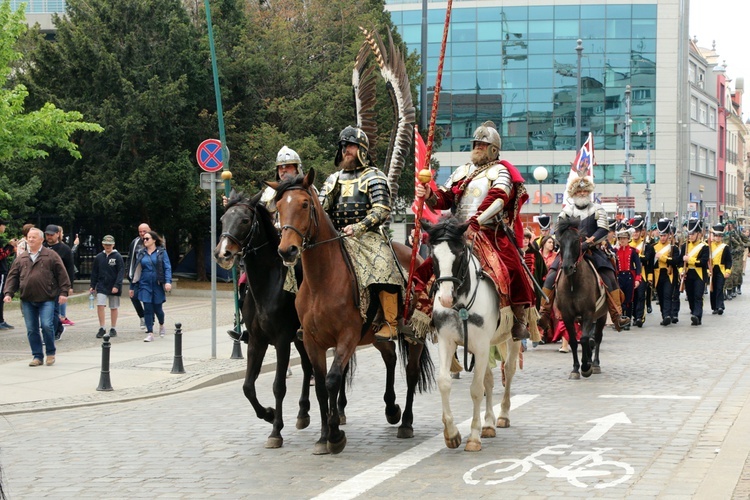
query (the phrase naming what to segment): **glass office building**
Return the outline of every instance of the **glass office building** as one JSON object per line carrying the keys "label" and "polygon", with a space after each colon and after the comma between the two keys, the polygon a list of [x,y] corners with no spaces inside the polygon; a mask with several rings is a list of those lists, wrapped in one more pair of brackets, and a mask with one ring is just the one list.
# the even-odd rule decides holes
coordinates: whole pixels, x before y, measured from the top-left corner
{"label": "glass office building", "polygon": [[[631,184],[645,184],[647,175],[645,150],[660,148],[655,136],[664,119],[657,108],[657,97],[673,101],[671,114],[675,115],[674,94],[658,83],[658,68],[678,67],[677,40],[672,41],[672,52],[657,49],[658,42],[677,30],[677,1],[602,1],[598,4],[569,1],[532,1],[454,0],[444,66],[437,123],[442,129],[444,138],[437,155],[441,165],[439,180],[444,180],[452,169],[468,160],[473,130],[486,119],[496,122],[503,141],[503,156],[515,163],[529,183],[535,182],[532,173],[537,166],[544,166],[550,173],[546,183],[565,184],[577,148],[591,131],[594,137],[596,157],[595,178],[598,187],[613,184],[612,194],[622,194],[625,159],[626,85],[631,87],[630,107],[631,131],[629,148],[632,155],[630,164]],[[427,45],[422,45],[422,1],[387,0],[387,9],[410,51],[427,52],[427,107],[432,102],[447,2],[427,1]],[[578,38],[583,41],[580,61],[581,137],[577,138],[576,110],[578,91]],[[659,184],[661,170],[651,163],[649,183]],[[645,133],[646,119],[650,119],[650,134]],[[678,88],[674,73],[672,90]]]}

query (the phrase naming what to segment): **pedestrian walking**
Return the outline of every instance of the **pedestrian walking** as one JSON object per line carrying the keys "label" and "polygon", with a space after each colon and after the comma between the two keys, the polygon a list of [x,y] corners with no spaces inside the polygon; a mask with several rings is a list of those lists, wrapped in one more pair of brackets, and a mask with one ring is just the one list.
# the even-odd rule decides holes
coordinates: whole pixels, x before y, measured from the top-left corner
{"label": "pedestrian walking", "polygon": [[136,262],[133,279],[131,283],[130,295],[131,299],[135,297],[143,304],[145,323],[147,332],[144,342],[149,342],[153,341],[154,314],[159,322],[159,334],[162,338],[165,334],[163,304],[166,300],[166,293],[171,291],[172,276],[170,260],[163,244],[163,240],[153,231],[149,231],[142,236],[144,247],[137,254],[135,258]]}
{"label": "pedestrian walking", "polygon": [[[44,349],[47,356],[46,364],[51,367],[55,362],[56,353],[54,323],[55,303],[66,303],[71,289],[71,285],[67,271],[60,256],[49,248],[41,247],[44,236],[40,229],[32,228],[27,234],[28,250],[14,261],[8,274],[8,279],[4,293],[4,302],[9,303],[16,292],[20,291],[21,305],[33,358],[28,366],[41,366],[44,361]],[[41,326],[42,338],[39,333]]]}
{"label": "pedestrian walking", "polygon": [[95,338],[102,338],[106,334],[105,325],[105,307],[108,306],[110,310],[111,324],[109,332],[109,337],[115,337],[117,333],[116,329],[120,299],[125,269],[123,258],[114,248],[115,242],[114,236],[106,235],[102,241],[104,250],[95,257],[92,269],[90,283],[90,294],[96,293],[97,313],[100,327]]}
{"label": "pedestrian walking", "polygon": [[[75,277],[75,269],[72,252],[69,246],[60,240],[62,233],[60,229],[57,225],[50,224],[46,227],[44,232],[45,236],[45,246],[57,253],[61,258],[68,275],[68,280],[71,285],[71,290]],[[61,303],[55,302],[55,309],[54,323],[55,335],[55,339],[59,340],[65,331],[66,326],[62,323],[61,316]]]}
{"label": "pedestrian walking", "polygon": [[[15,250],[17,243],[17,239],[11,239],[4,245],[0,245],[0,296],[3,292],[9,266],[9,257],[15,254]],[[3,302],[0,300],[0,330],[13,329],[14,327],[6,322],[4,318],[4,311]],[[0,218],[0,236],[4,233],[9,222]]]}
{"label": "pedestrian walking", "polygon": [[[136,265],[136,256],[138,253],[144,246],[142,238],[148,232],[152,230],[147,223],[142,223],[137,228],[139,236],[133,239],[130,244],[128,250],[128,257],[126,265],[131,292],[133,289],[133,282]],[[142,330],[146,328],[144,309],[136,294],[131,293],[130,296],[132,304],[140,320],[140,327]]]}

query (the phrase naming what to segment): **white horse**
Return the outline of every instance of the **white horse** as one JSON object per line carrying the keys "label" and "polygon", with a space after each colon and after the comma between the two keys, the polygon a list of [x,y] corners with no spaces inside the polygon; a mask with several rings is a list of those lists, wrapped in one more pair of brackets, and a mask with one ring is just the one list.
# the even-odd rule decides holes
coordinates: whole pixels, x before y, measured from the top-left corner
{"label": "white horse", "polygon": [[[437,289],[433,307],[433,322],[437,331],[439,358],[438,385],[442,400],[445,444],[449,448],[457,448],[461,442],[461,436],[455,424],[450,405],[450,395],[452,380],[450,376],[450,366],[458,344],[474,355],[474,375],[470,389],[473,405],[473,416],[470,435],[466,445],[465,451],[481,451],[481,437],[495,437],[495,426],[503,428],[510,426],[509,412],[511,383],[516,370],[521,342],[514,342],[510,334],[513,323],[513,316],[510,306],[500,308],[500,297],[490,278],[483,274],[479,261],[464,241],[464,233],[468,227],[468,223],[461,223],[452,216],[434,225],[423,224],[430,237],[431,252]],[[504,361],[505,386],[500,415],[496,422],[493,407],[493,394],[494,382],[489,363],[492,345],[498,347]],[[480,406],[483,396],[486,401],[484,425],[481,420]]]}

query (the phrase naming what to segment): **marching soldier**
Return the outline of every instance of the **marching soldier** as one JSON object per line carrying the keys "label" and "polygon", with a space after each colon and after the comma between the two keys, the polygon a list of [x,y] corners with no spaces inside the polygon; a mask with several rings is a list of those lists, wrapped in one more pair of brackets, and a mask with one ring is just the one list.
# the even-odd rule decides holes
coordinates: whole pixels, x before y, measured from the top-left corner
{"label": "marching soldier", "polygon": [[634,323],[638,327],[642,327],[645,321],[646,309],[646,293],[648,278],[646,275],[646,267],[644,263],[649,261],[653,261],[653,248],[647,244],[645,237],[647,231],[646,230],[645,222],[641,216],[635,216],[632,226],[635,231],[630,246],[634,247],[637,251],[640,257],[642,265],[641,268],[641,279],[635,291],[634,297],[633,314]]}
{"label": "marching soldier", "polygon": [[653,283],[658,299],[662,319],[661,326],[669,326],[677,315],[673,308],[672,296],[675,288],[679,288],[679,271],[677,266],[680,261],[679,247],[672,242],[672,223],[670,219],[662,218],[657,223],[659,238],[654,247],[654,257],[652,269]]}
{"label": "marching soldier", "polygon": [[691,323],[694,327],[702,324],[703,298],[705,287],[704,277],[708,274],[709,246],[702,241],[702,222],[698,219],[690,219],[687,226],[688,234],[688,240],[685,245],[683,255],[683,271],[681,279],[684,283],[684,287],[687,297],[691,315]]}
{"label": "marching soldier", "polygon": [[[631,233],[628,227],[623,224],[617,232],[618,246],[616,250],[616,266],[618,283],[624,295],[624,299],[622,303],[623,316],[632,317],[633,313],[633,305],[634,292],[639,286],[641,279],[641,261],[639,256],[637,250],[629,245],[631,238]],[[623,330],[629,330],[631,325],[626,325]]]}
{"label": "marching soldier", "polygon": [[712,313],[722,315],[724,311],[724,286],[726,278],[730,277],[732,266],[732,257],[730,248],[723,242],[724,224],[717,224],[711,228],[709,236],[710,258],[710,272],[709,295]]}

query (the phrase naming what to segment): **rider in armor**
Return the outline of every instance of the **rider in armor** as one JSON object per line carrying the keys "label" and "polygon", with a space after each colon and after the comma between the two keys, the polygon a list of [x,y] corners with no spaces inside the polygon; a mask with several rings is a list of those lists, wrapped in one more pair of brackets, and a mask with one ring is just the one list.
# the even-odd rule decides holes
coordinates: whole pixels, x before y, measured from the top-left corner
{"label": "rider in armor", "polygon": [[[300,157],[297,152],[285,145],[278,151],[276,159],[276,181],[281,181],[295,176],[304,174]],[[276,208],[274,199],[277,192],[272,188],[267,186],[261,196],[261,202],[264,203],[269,212],[273,214],[276,212]]]}
{"label": "rider in armor", "polygon": [[[357,127],[348,126],[340,133],[338,150],[335,159],[335,166],[342,168],[328,177],[319,194],[320,201],[337,230],[357,240],[356,258],[352,256],[355,266],[366,271],[365,283],[360,283],[361,287],[375,286],[382,310],[384,323],[379,331],[375,333],[376,338],[382,340],[393,340],[398,334],[399,291],[404,283],[386,239],[379,233],[380,227],[390,216],[390,192],[386,176],[377,167],[373,166],[369,152],[369,141],[364,131]],[[358,279],[363,276],[358,272]]]}
{"label": "rider in armor", "polygon": [[[610,314],[617,332],[630,323],[630,319],[622,315],[621,302],[621,294],[615,274],[614,265],[598,244],[606,240],[609,230],[607,215],[605,210],[599,204],[591,202],[591,196],[595,186],[591,177],[581,177],[569,182],[567,189],[568,196],[572,199],[573,203],[565,206],[557,219],[580,218],[579,230],[585,239],[581,246],[587,260],[591,261],[602,279],[606,288],[607,302]],[[559,255],[551,266],[544,284],[544,292],[549,300],[542,303],[540,325],[545,328],[549,327],[552,305],[554,301],[554,287],[560,262]]]}
{"label": "rider in armor", "polygon": [[528,197],[521,176],[512,164],[498,159],[501,146],[501,140],[493,122],[485,122],[474,132],[472,146],[471,161],[457,168],[443,187],[436,192],[427,189],[419,183],[416,190],[417,196],[426,196],[425,201],[430,207],[438,209],[452,209],[459,218],[470,221],[470,227],[467,233],[469,239],[474,238],[474,250],[484,269],[492,278],[500,290],[507,290],[514,321],[511,333],[514,340],[529,338],[527,326],[527,309],[535,303],[535,295],[529,276],[525,273],[518,250],[523,244],[523,228],[519,216],[520,208]]}

